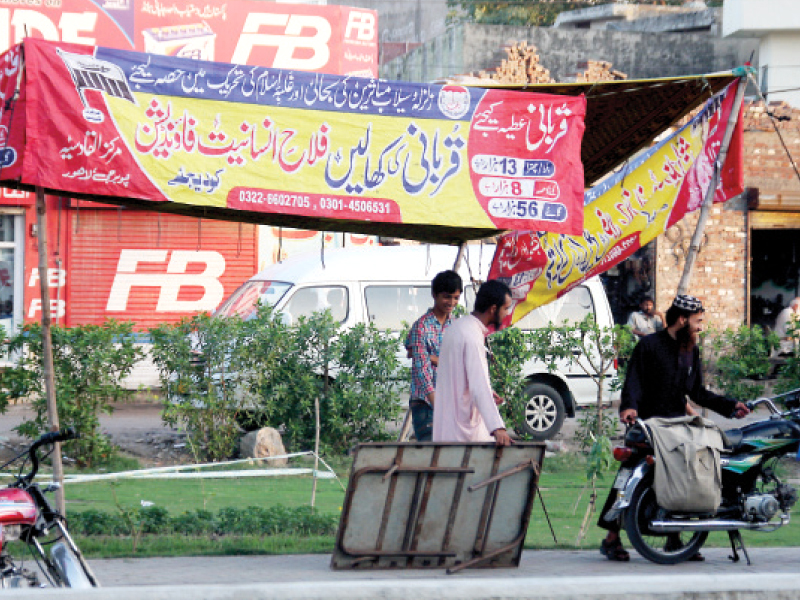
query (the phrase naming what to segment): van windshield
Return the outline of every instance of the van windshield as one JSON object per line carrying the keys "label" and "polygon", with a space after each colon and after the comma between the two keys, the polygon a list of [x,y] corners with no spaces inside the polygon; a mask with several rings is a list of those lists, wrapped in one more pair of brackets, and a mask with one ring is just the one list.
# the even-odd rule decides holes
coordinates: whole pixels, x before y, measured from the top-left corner
{"label": "van windshield", "polygon": [[275,306],[292,287],[291,283],[275,281],[248,281],[232,294],[215,313],[216,316],[230,317],[237,316],[245,320],[255,317],[259,302],[264,305]]}

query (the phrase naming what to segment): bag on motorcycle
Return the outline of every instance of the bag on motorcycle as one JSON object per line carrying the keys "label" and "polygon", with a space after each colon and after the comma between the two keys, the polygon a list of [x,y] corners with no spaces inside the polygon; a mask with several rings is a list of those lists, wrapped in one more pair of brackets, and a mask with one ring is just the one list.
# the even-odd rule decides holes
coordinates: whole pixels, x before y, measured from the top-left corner
{"label": "bag on motorcycle", "polygon": [[723,434],[713,422],[698,416],[688,417],[673,418],[652,418],[645,422],[650,432],[655,450],[655,471],[654,490],[659,506],[668,510],[694,512],[715,512],[721,503],[721,476],[720,453],[724,446]]}

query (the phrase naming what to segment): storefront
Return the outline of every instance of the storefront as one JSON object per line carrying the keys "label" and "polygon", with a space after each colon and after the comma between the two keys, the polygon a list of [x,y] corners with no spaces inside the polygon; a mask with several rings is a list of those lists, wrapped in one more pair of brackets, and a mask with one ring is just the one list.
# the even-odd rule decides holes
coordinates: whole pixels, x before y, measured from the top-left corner
{"label": "storefront", "polygon": [[757,198],[750,204],[749,220],[750,288],[750,323],[772,328],[778,313],[795,297],[800,296],[800,193],[760,190]]}

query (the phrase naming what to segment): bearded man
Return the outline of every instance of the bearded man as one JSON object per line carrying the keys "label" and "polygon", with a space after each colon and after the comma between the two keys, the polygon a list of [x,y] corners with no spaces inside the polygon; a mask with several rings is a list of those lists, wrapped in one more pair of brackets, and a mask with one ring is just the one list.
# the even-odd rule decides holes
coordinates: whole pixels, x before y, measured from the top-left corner
{"label": "bearded man", "polygon": [[[667,328],[640,340],[632,353],[622,393],[620,409],[620,418],[623,423],[632,424],[638,418],[644,420],[655,417],[670,418],[695,414],[688,400],[710,409],[727,418],[742,418],[750,412],[746,405],[733,399],[716,394],[704,387],[698,342],[704,320],[704,309],[700,300],[690,295],[678,295],[666,315]],[[613,505],[617,495],[613,489],[602,511],[598,525],[609,532],[601,547],[601,553],[611,560],[628,561],[630,556],[622,547],[619,536],[620,525],[618,520],[606,521],[603,516]],[[703,560],[699,552],[692,560]]]}

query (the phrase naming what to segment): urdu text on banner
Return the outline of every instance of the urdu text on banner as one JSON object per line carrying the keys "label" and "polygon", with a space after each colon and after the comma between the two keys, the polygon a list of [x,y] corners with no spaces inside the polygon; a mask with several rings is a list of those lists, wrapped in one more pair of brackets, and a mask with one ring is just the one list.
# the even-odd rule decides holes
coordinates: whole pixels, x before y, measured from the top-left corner
{"label": "urdu text on banner", "polygon": [[[734,82],[712,98],[689,123],[664,140],[632,160],[620,170],[585,193],[584,228],[581,235],[566,235],[532,231],[507,233],[499,240],[489,277],[502,279],[511,286],[514,305],[505,325],[516,323],[532,310],[561,297],[583,281],[608,270],[663,233],[689,213],[700,208],[712,179],[725,131],[733,108],[736,86],[743,84]],[[740,113],[714,198],[714,202],[722,202],[743,192],[742,125]]]}
{"label": "urdu text on banner", "polygon": [[[18,103],[3,112],[2,121],[9,131],[4,151],[3,177],[66,194],[172,203],[209,210],[220,209],[250,213],[291,215],[348,221],[356,232],[360,221],[503,230],[534,230],[578,234],[583,228],[583,171],[580,154],[586,98],[388,81],[188,60],[105,48],[93,48],[28,39],[24,41],[25,75]],[[5,54],[2,87],[9,97],[19,78],[19,46]]]}

